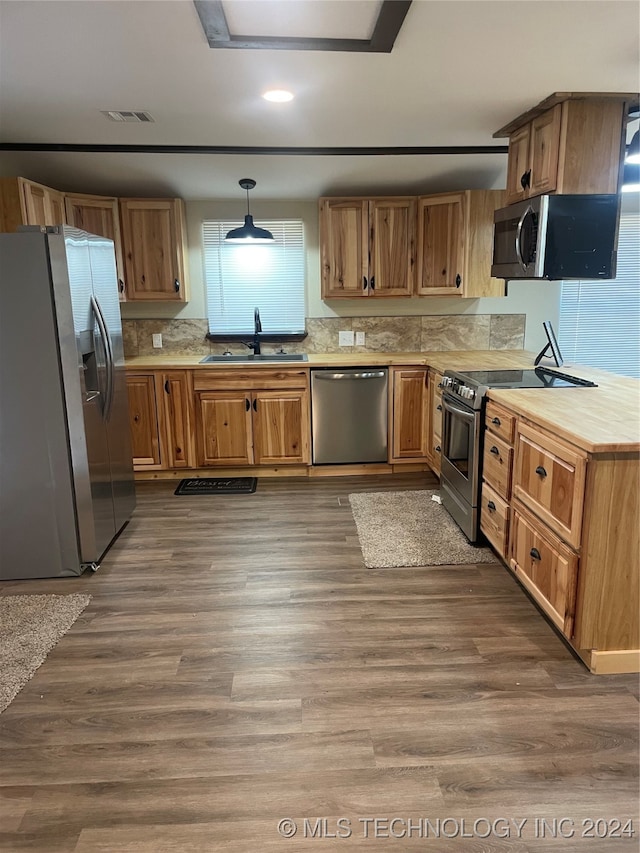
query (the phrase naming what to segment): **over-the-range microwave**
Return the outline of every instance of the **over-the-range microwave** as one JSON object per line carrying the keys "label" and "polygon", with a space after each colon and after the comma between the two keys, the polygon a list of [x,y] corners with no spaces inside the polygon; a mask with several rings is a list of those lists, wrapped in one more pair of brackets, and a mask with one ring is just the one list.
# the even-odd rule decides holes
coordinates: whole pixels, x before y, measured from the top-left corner
{"label": "over-the-range microwave", "polygon": [[615,277],[619,215],[619,196],[615,194],[571,195],[540,195],[494,212],[494,240],[491,273],[493,277],[508,279],[610,279]]}

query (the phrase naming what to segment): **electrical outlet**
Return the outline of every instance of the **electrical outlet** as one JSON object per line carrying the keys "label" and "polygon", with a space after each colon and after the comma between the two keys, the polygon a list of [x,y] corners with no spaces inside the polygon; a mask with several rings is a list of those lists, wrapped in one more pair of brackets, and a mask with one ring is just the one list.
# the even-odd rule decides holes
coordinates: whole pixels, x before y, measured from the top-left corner
{"label": "electrical outlet", "polygon": [[363,331],[357,331],[355,334],[355,344],[360,346],[364,346],[365,344],[365,332]]}
{"label": "electrical outlet", "polygon": [[339,346],[354,346],[354,331],[339,331]]}
{"label": "electrical outlet", "polygon": [[152,344],[153,348],[163,348],[162,337],[162,333],[157,333],[152,335]]}

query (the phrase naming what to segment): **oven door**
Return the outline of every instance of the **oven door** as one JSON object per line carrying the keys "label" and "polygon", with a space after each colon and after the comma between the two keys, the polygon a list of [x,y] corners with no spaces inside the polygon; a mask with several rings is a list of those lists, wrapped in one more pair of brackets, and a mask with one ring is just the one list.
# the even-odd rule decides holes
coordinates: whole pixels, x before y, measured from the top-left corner
{"label": "oven door", "polygon": [[443,394],[443,421],[441,475],[462,500],[472,507],[477,506],[480,462],[480,434],[481,412],[472,410],[445,394]]}

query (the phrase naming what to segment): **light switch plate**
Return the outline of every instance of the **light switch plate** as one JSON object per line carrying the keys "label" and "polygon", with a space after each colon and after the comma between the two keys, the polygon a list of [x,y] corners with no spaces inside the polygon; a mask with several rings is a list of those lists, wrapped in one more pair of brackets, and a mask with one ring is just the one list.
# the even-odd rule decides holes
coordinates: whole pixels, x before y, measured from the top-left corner
{"label": "light switch plate", "polygon": [[162,333],[156,333],[152,335],[152,344],[153,348],[163,348],[162,337]]}
{"label": "light switch plate", "polygon": [[365,332],[363,331],[357,331],[355,334],[355,344],[357,345],[364,346],[365,344]]}
{"label": "light switch plate", "polygon": [[354,346],[354,331],[339,331],[339,346]]}

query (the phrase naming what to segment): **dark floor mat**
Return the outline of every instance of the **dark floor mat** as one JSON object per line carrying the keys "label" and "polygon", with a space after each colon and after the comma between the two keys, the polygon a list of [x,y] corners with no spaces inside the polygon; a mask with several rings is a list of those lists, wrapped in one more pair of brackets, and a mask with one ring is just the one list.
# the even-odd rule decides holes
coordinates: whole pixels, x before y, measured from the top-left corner
{"label": "dark floor mat", "polygon": [[181,480],[177,488],[174,493],[176,495],[201,495],[224,494],[250,494],[256,492],[257,478],[248,478],[191,478]]}

